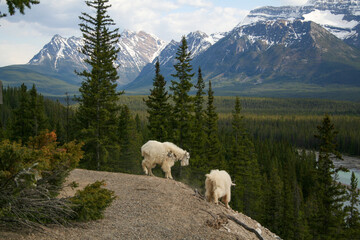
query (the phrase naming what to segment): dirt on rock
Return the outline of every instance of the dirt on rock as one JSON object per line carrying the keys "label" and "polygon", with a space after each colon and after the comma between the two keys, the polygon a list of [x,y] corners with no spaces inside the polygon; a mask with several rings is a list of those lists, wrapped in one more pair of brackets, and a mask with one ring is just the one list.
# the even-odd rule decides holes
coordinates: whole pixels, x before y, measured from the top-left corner
{"label": "dirt on rock", "polygon": [[[70,227],[56,226],[49,226],[42,232],[31,232],[27,231],[13,232],[0,232],[0,239],[25,239],[29,240],[52,239],[70,239],[74,240],[99,239],[157,239],[240,239],[248,240],[255,239],[280,239],[277,236],[254,220],[238,212],[227,209],[222,205],[217,205],[207,202],[189,186],[177,181],[156,177],[143,176],[118,173],[104,172],[75,169],[67,179],[68,183],[75,181],[80,186],[74,191],[69,187],[65,187],[62,196],[72,196],[77,189],[81,189],[87,185],[98,180],[104,180],[107,188],[114,191],[117,197],[110,206],[106,209],[104,219],[75,225]],[[258,235],[248,230],[226,216],[233,216],[242,223],[257,231]]]}

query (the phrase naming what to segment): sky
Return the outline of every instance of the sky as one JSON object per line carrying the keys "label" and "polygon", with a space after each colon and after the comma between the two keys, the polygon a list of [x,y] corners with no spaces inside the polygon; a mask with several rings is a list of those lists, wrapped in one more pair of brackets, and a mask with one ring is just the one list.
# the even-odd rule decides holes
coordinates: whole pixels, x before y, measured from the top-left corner
{"label": "sky", "polygon": [[[153,34],[166,41],[174,40],[179,41],[182,36],[194,31],[200,30],[208,34],[229,31],[242,21],[249,11],[258,7],[267,6],[302,5],[308,0],[110,0],[111,7],[108,13],[122,33],[125,28],[132,31],[144,31]],[[25,16],[18,12],[14,15],[0,18],[0,67],[16,64],[25,64],[47,44],[56,33],[64,37],[81,36],[78,25],[81,12],[93,14],[93,10],[86,5],[84,0],[40,0],[40,4],[32,5],[31,9],[25,9]],[[0,12],[7,12],[6,0],[0,0]]]}

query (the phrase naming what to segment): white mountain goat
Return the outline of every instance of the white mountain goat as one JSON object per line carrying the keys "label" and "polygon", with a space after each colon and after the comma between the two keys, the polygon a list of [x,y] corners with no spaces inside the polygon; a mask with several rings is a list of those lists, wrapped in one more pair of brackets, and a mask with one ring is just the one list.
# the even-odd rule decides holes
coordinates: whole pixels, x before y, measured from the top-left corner
{"label": "white mountain goat", "polygon": [[154,140],[150,140],[141,147],[141,153],[144,158],[142,162],[142,167],[145,174],[153,176],[152,170],[157,164],[161,165],[162,170],[165,172],[165,178],[173,179],[171,172],[171,168],[175,163],[175,161],[180,160],[181,162],[181,166],[185,166],[189,165],[190,154],[186,151],[178,147],[174,143],[166,142],[162,143]]}
{"label": "white mountain goat", "polygon": [[231,186],[235,186],[235,184],[233,184],[230,176],[226,171],[222,170],[220,171],[216,169],[217,170],[211,170],[210,174],[206,174],[205,187],[206,191],[205,196],[207,201],[209,202],[213,202],[218,205],[218,199],[221,198],[223,202],[226,206],[226,208],[229,208],[228,202],[229,203],[231,199]]}

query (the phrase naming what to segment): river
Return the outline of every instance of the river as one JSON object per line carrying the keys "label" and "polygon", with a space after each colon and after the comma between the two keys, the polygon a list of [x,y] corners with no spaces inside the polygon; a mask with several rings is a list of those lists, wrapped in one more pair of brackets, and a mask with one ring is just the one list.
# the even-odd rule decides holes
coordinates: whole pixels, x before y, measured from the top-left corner
{"label": "river", "polygon": [[354,172],[356,177],[358,180],[358,188],[360,188],[360,158],[354,157],[344,156],[343,154],[343,157],[344,161],[334,161],[335,166],[337,167],[341,165],[349,169],[349,172],[339,172],[339,181],[347,185],[350,185],[351,177],[352,172]]}

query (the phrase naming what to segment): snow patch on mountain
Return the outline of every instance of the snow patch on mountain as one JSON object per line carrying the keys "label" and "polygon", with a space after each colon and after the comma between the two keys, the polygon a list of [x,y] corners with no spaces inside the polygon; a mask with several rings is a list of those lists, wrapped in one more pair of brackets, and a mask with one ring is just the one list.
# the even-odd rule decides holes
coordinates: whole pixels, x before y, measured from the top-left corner
{"label": "snow patch on mountain", "polygon": [[307,14],[304,14],[303,17],[305,21],[312,21],[317,23],[321,25],[338,27],[339,28],[351,28],[355,27],[358,23],[357,21],[351,20],[353,21],[348,21],[344,20],[344,18],[345,14],[334,14],[329,10],[322,11],[320,10],[315,9],[315,10]]}
{"label": "snow patch on mountain", "polygon": [[[117,60],[114,62],[114,66],[118,68],[120,78],[118,82],[121,85],[126,84],[134,79],[146,64],[152,62],[160,53],[162,49],[166,46],[166,42],[151,34],[146,33],[142,31],[137,32],[128,30],[124,30],[122,33],[117,46],[120,50]],[[84,44],[83,39],[75,37],[66,38],[56,34],[46,46],[27,63],[31,65],[43,65],[49,67],[53,70],[58,72],[67,71],[81,71],[88,68],[84,61],[86,56],[80,51]]]}
{"label": "snow patch on mountain", "polygon": [[263,7],[252,10],[242,22],[238,24],[238,27],[254,24],[260,22],[283,20],[289,21],[291,22],[295,20],[312,21],[320,25],[339,38],[345,40],[345,39],[354,38],[358,32],[356,29],[360,22],[360,0],[310,0],[308,3],[301,6]]}

